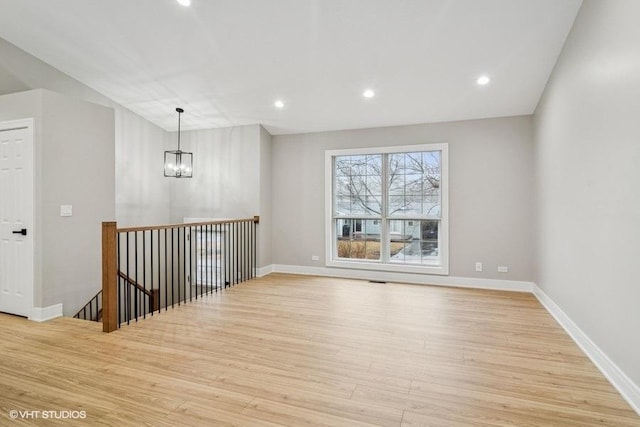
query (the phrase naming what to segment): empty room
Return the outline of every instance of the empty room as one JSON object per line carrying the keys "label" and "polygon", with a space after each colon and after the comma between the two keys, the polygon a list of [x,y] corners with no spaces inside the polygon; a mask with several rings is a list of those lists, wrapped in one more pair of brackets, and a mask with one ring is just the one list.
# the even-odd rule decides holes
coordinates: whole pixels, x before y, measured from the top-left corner
{"label": "empty room", "polygon": [[161,426],[640,426],[640,286],[634,265],[640,260],[640,79],[640,2],[634,0],[113,0],[0,0],[0,425]]}

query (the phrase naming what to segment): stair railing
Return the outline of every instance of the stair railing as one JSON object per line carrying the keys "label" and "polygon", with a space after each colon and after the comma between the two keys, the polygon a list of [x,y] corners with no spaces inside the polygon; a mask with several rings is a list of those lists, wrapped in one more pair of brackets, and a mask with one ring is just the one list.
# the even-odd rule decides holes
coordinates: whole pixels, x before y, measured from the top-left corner
{"label": "stair railing", "polygon": [[102,321],[102,290],[100,290],[86,305],[79,310],[73,317],[78,319],[94,321]]}
{"label": "stair railing", "polygon": [[102,311],[103,331],[110,332],[125,324],[145,318],[149,315],[181,305],[255,277],[257,264],[257,226],[260,220],[257,216],[253,218],[142,227],[118,228],[115,222],[102,223],[103,304]]}

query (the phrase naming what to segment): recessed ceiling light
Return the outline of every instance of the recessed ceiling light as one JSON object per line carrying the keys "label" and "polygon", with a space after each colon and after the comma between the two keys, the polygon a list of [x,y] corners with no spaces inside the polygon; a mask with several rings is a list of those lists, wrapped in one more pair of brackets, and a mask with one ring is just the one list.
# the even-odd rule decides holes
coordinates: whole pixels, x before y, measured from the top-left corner
{"label": "recessed ceiling light", "polygon": [[375,96],[375,92],[373,90],[369,89],[368,89],[363,92],[363,96],[366,98],[373,98]]}
{"label": "recessed ceiling light", "polygon": [[191,0],[177,0],[177,2],[181,5],[186,7],[191,5]]}
{"label": "recessed ceiling light", "polygon": [[482,85],[483,86],[488,84],[492,80],[487,75],[483,75],[479,77],[478,78],[476,81],[478,85]]}
{"label": "recessed ceiling light", "polygon": [[277,100],[274,102],[274,106],[279,109],[285,108],[284,107],[284,102],[281,100]]}

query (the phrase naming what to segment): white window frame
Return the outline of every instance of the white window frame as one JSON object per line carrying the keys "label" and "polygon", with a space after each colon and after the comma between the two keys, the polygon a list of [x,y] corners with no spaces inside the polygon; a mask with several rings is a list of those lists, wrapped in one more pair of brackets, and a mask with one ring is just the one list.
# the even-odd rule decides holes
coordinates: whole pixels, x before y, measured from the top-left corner
{"label": "white window frame", "polygon": [[[449,275],[449,199],[448,168],[448,143],[429,143],[427,144],[334,150],[326,150],[325,155],[325,234],[326,238],[325,253],[325,266],[330,267],[381,271],[443,275]],[[439,237],[439,251],[441,259],[441,265],[437,266],[425,265],[416,265],[384,262],[384,256],[379,260],[368,260],[362,259],[354,260],[338,259],[335,252],[337,237],[334,222],[335,215],[333,203],[334,199],[334,156],[389,154],[420,151],[441,151],[441,215],[438,233]],[[380,224],[386,228],[386,224],[390,219],[382,215]],[[367,215],[357,215],[358,218],[367,219]],[[381,248],[381,253],[386,250],[386,243]],[[386,240],[381,234],[381,244]]]}

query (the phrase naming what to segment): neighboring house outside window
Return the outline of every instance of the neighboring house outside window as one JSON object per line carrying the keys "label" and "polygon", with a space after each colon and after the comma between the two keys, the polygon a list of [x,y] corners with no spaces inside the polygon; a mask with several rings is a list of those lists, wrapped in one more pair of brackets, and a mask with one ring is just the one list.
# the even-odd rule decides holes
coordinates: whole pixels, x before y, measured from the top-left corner
{"label": "neighboring house outside window", "polygon": [[436,274],[448,274],[448,145],[440,143],[409,146],[366,149],[334,150],[326,152],[327,210],[327,266]]}

